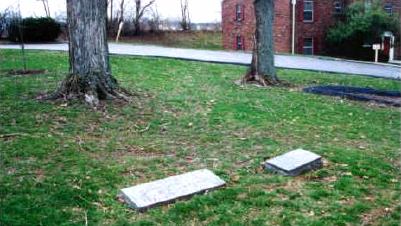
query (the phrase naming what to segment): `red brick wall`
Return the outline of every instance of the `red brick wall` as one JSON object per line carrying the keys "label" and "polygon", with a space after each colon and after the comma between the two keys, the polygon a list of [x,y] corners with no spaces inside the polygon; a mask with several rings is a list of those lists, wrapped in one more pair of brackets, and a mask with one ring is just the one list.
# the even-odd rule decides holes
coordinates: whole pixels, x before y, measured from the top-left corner
{"label": "red brick wall", "polygon": [[334,6],[334,1],[332,0],[321,1],[317,0],[313,1],[314,13],[312,22],[303,22],[303,9],[304,0],[297,0],[297,8],[296,12],[297,16],[296,29],[296,53],[303,53],[303,38],[313,38],[314,54],[324,53],[324,42],[328,28],[335,23]]}
{"label": "red brick wall", "polygon": [[[224,0],[222,7],[222,19],[223,41],[223,45],[225,49],[236,49],[236,39],[237,35],[241,35],[244,39],[244,44],[245,50],[252,50],[252,38],[254,31],[254,17],[252,0]],[[236,4],[242,4],[244,13],[244,21],[236,21]]]}
{"label": "red brick wall", "polygon": [[[223,42],[224,49],[235,49],[236,37],[238,35],[245,37],[245,50],[252,50],[252,37],[255,27],[255,21],[253,9],[253,0],[223,0],[222,10]],[[314,21],[307,23],[303,22],[303,0],[297,0],[296,11],[296,52],[301,53],[303,52],[303,38],[314,38],[315,48],[314,53],[321,53],[324,48],[323,42],[327,28],[334,23],[334,17],[332,16],[333,8],[333,0],[327,0],[323,1],[317,0],[314,1]],[[292,24],[292,5],[290,4],[290,0],[276,0],[275,5],[274,37],[275,41],[275,51],[287,53],[291,52]],[[245,20],[240,22],[235,21],[235,6],[242,3],[245,7]]]}
{"label": "red brick wall", "polygon": [[[245,50],[252,50],[253,42],[253,36],[255,29],[255,21],[253,5],[253,0],[223,0],[222,13],[223,46],[227,49],[236,49],[236,39],[237,35],[244,37],[245,45]],[[289,52],[291,49],[291,19],[289,0],[278,0],[275,4],[275,24],[274,31],[276,52]],[[236,4],[240,4],[244,6],[244,21],[236,21]]]}
{"label": "red brick wall", "polygon": [[275,1],[275,12],[274,25],[274,29],[275,51],[278,52],[291,52],[291,48],[292,20],[291,13],[292,7],[290,3],[290,0],[279,0]]}

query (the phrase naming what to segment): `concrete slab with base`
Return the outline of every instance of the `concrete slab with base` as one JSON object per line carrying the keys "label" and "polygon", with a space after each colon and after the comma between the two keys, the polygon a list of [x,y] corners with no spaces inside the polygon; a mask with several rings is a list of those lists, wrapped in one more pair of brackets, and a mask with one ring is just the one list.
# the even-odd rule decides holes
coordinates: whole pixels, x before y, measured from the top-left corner
{"label": "concrete slab with base", "polygon": [[195,194],[201,193],[224,186],[225,182],[208,169],[203,169],[171,177],[127,188],[121,190],[122,197],[130,207],[141,211],[160,204],[173,202],[178,199],[188,197]]}
{"label": "concrete slab with base", "polygon": [[287,176],[296,176],[308,171],[318,169],[322,167],[323,165],[322,161],[322,157],[312,152],[301,149],[297,149],[276,157],[268,160],[263,164],[265,169],[269,171],[281,174]]}

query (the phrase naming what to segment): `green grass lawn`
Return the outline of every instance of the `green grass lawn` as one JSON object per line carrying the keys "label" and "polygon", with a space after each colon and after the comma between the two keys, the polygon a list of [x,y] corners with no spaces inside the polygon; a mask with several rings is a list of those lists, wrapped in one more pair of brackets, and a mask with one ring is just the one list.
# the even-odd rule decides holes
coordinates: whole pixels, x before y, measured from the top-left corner
{"label": "green grass lawn", "polygon": [[[219,50],[223,49],[222,44],[222,32],[204,31],[192,31],[184,32],[180,31],[178,32],[174,31],[166,32],[156,33],[146,33],[139,36],[121,36],[120,42],[151,45],[159,45],[163,46],[185,48],[200,49]],[[113,38],[109,41],[114,41],[115,39]]]}
{"label": "green grass lawn", "polygon": [[[156,224],[181,225],[357,225],[364,223],[379,225],[398,225],[400,216],[400,112],[398,108],[385,107],[331,97],[301,93],[300,87],[319,84],[333,84],[365,86],[383,89],[400,90],[400,81],[293,70],[278,70],[279,77],[294,84],[295,88],[275,88],[237,87],[233,82],[245,73],[246,67],[164,59],[112,56],[113,73],[122,86],[137,94],[132,103],[125,105],[109,103],[103,111],[94,111],[80,103],[51,103],[34,100],[39,94],[54,90],[69,68],[66,53],[28,51],[28,65],[30,69],[46,69],[47,73],[31,76],[10,76],[4,71],[21,67],[18,51],[0,50],[0,134],[18,134],[14,136],[0,138],[0,189],[0,225],[84,225],[86,221],[91,225],[151,225]],[[142,214],[131,210],[116,200],[119,189],[201,168],[208,168],[227,181],[227,186],[204,195],[198,195],[190,199],[154,208]],[[294,178],[270,174],[261,170],[260,163],[266,159],[296,148],[304,148],[322,155],[327,161],[323,169]]]}

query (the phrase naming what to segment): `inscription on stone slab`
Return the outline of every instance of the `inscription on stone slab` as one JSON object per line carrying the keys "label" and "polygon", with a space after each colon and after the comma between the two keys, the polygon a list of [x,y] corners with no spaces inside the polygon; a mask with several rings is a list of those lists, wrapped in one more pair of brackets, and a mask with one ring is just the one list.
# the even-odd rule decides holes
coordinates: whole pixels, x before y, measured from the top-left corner
{"label": "inscription on stone slab", "polygon": [[283,175],[290,176],[296,176],[308,171],[316,169],[321,168],[323,164],[322,161],[322,157],[312,152],[301,149],[297,149],[271,159],[265,162],[264,165],[265,169],[274,172],[279,173]]}
{"label": "inscription on stone slab", "polygon": [[183,174],[162,179],[128,188],[122,189],[122,196],[131,208],[142,210],[152,207],[159,204],[171,202],[179,198],[186,197],[195,194],[204,192],[208,190],[214,189],[225,185],[225,182],[209,170],[203,169]]}

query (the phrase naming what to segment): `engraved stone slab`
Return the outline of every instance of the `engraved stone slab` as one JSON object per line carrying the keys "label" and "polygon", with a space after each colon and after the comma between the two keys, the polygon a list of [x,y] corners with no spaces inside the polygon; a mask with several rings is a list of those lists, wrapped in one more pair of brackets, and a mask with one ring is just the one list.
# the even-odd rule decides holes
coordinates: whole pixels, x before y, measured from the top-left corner
{"label": "engraved stone slab", "polygon": [[209,170],[203,169],[183,174],[162,179],[128,188],[122,189],[122,196],[131,208],[142,210],[152,207],[159,204],[171,202],[179,198],[187,197],[194,194],[200,193],[226,185],[225,182]]}
{"label": "engraved stone slab", "polygon": [[301,149],[297,149],[271,159],[267,161],[263,164],[265,169],[284,175],[289,176],[296,176],[308,171],[320,168],[323,166],[322,157],[312,152]]}

